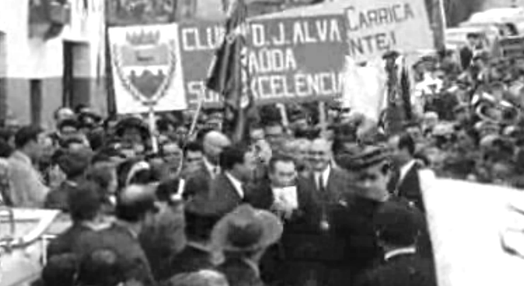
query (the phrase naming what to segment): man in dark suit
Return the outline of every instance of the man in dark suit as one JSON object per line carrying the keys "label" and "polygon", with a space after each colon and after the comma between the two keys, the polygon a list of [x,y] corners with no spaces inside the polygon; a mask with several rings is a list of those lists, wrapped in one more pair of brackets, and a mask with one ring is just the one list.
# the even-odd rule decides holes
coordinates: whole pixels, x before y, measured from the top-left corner
{"label": "man in dark suit", "polygon": [[282,155],[274,155],[269,162],[269,174],[268,178],[251,187],[247,197],[246,202],[257,208],[274,211],[288,222],[310,210],[313,198],[314,187],[305,179],[297,176],[296,165],[293,158]]}
{"label": "man in dark suit", "polygon": [[375,224],[378,240],[385,251],[384,262],[379,266],[368,272],[358,279],[357,286],[437,286],[436,280],[435,271],[431,258],[425,258],[419,254],[415,245],[418,236],[424,227],[420,220],[421,215],[416,208],[398,204],[388,204],[381,208],[376,217]]}
{"label": "man in dark suit", "polygon": [[251,181],[256,165],[255,155],[252,149],[240,144],[224,148],[220,156],[220,167],[223,171],[210,182],[209,191],[207,195],[203,194],[198,195],[191,201],[195,206],[204,205],[208,214],[220,217],[230,212],[242,203],[243,203],[247,196],[245,185]]}
{"label": "man in dark suit", "polygon": [[297,270],[296,255],[303,247],[304,242],[310,242],[306,235],[309,232],[319,228],[318,207],[314,204],[313,197],[314,189],[306,179],[297,176],[296,166],[293,158],[281,155],[274,155],[269,162],[269,177],[250,188],[246,202],[257,208],[269,210],[278,215],[286,224],[284,233],[280,243],[268,249],[261,262],[261,274],[265,282],[272,284],[277,281],[286,281],[286,284],[297,281],[301,271]]}
{"label": "man in dark suit", "polygon": [[310,166],[312,170],[311,174],[309,177],[310,182],[315,188],[315,198],[324,205],[328,203],[332,203],[339,200],[342,192],[346,187],[347,183],[347,176],[344,171],[337,168],[332,165],[333,154],[331,148],[331,143],[324,139],[315,139],[312,143],[309,150],[309,156]]}
{"label": "man in dark suit", "polygon": [[392,193],[407,200],[417,206],[420,210],[424,210],[424,206],[422,194],[421,185],[419,174],[419,170],[423,168],[422,164],[415,160],[416,144],[413,138],[407,133],[402,133],[402,134],[394,136],[390,139],[391,146],[394,151],[393,156],[394,165],[395,169],[389,188]]}
{"label": "man in dark suit", "polygon": [[222,133],[215,131],[210,131],[204,136],[203,141],[204,158],[199,168],[186,174],[184,174],[187,179],[184,195],[184,199],[189,199],[199,193],[207,194],[210,189],[210,182],[220,174],[221,170],[219,164],[219,156],[225,147],[230,145],[229,139]]}

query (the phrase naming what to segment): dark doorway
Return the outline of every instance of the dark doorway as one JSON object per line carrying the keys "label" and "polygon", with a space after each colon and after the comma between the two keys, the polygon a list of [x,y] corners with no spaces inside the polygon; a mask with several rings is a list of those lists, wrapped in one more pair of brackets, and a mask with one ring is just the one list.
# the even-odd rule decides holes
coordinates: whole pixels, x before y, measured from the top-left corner
{"label": "dark doorway", "polygon": [[30,80],[30,98],[31,122],[32,124],[40,126],[41,125],[42,103],[42,80],[40,79],[34,79]]}
{"label": "dark doorway", "polygon": [[62,102],[64,106],[74,107],[80,104],[85,104],[89,105],[90,99],[90,93],[91,89],[90,84],[90,47],[88,43],[64,41],[63,44],[63,59],[64,63],[63,72],[63,95]]}
{"label": "dark doorway", "polygon": [[4,126],[7,114],[7,53],[5,37],[5,33],[0,32],[0,126]]}

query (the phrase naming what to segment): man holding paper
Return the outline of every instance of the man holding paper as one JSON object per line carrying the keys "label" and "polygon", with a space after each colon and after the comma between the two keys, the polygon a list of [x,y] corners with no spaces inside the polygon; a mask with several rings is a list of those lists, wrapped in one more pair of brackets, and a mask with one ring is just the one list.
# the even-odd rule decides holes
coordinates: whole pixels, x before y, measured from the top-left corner
{"label": "man holding paper", "polygon": [[326,277],[331,277],[329,263],[332,259],[336,258],[340,248],[336,248],[337,244],[332,242],[328,233],[320,228],[322,217],[321,207],[314,198],[315,186],[307,179],[297,176],[297,170],[294,160],[290,157],[279,155],[274,155],[269,162],[269,178],[255,186],[250,193],[249,203],[258,208],[269,210],[279,215],[285,223],[285,229],[280,243],[274,248],[269,250],[264,259],[261,267],[265,269],[264,273],[272,273],[273,277],[263,277],[267,283],[280,282],[284,285],[304,285],[309,281],[315,281],[320,285],[332,285],[322,283]]}

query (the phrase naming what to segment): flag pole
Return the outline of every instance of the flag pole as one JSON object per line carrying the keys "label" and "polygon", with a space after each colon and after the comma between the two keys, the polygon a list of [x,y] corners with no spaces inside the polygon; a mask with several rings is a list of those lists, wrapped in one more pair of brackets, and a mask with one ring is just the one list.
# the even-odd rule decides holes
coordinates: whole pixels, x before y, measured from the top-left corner
{"label": "flag pole", "polygon": [[193,117],[192,121],[188,134],[188,138],[191,138],[196,129],[196,127],[198,120],[200,114],[203,107],[204,97],[202,94],[199,98],[196,111]]}

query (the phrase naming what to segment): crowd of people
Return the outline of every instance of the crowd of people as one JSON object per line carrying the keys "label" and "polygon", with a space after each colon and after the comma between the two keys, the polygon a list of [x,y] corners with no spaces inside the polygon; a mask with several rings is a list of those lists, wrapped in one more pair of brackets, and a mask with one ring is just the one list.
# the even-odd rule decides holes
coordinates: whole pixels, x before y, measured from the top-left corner
{"label": "crowd of people", "polygon": [[56,131],[48,132],[36,126],[6,127],[0,133],[0,204],[11,207],[59,209],[72,220],[72,226],[52,241],[47,250],[47,263],[38,282],[47,286],[114,286],[124,284],[149,285],[276,285],[280,286],[383,285],[437,285],[430,236],[427,229],[423,194],[425,171],[430,170],[442,177],[520,187],[524,156],[524,122],[520,112],[524,88],[524,66],[520,60],[494,60],[482,47],[477,34],[470,34],[470,45],[459,51],[443,51],[423,58],[413,68],[416,84],[411,95],[411,117],[399,134],[384,134],[382,121],[376,122],[357,112],[342,108],[335,101],[327,104],[323,123],[316,104],[288,104],[285,111],[273,106],[259,107],[257,117],[250,119],[245,141],[234,142],[222,131],[223,119],[221,110],[206,110],[197,115],[196,128],[192,128],[192,117],[182,113],[163,114],[158,118],[155,134],[140,116],[102,118],[86,106],[60,108],[55,113]]}

